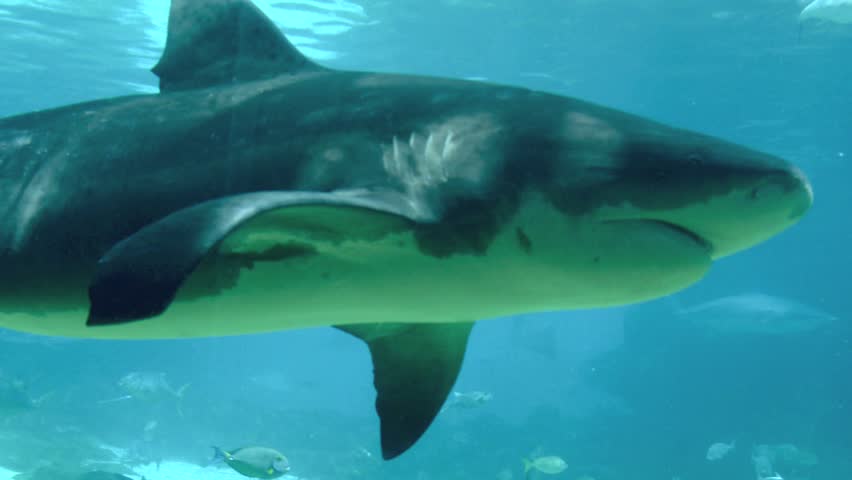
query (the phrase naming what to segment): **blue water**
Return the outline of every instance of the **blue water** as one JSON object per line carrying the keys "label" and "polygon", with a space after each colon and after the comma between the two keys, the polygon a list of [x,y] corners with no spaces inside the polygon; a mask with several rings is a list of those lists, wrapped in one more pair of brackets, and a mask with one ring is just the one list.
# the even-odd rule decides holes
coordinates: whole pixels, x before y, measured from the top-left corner
{"label": "blue water", "polygon": [[[497,319],[477,325],[456,390],[491,392],[494,399],[477,409],[446,411],[412,450],[392,463],[378,461],[378,423],[374,413],[371,368],[366,347],[340,332],[324,329],[235,338],[160,342],[54,342],[8,333],[0,339],[0,369],[25,381],[33,396],[47,395],[37,409],[0,417],[0,466],[21,470],[29,438],[59,438],[69,429],[106,443],[127,447],[146,442],[149,457],[202,461],[212,444],[274,446],[289,456],[296,475],[311,479],[521,479],[521,457],[559,454],[570,466],[555,478],[720,480],[754,479],[752,446],[791,444],[819,460],[777,462],[785,480],[852,479],[852,300],[848,278],[852,268],[852,187],[852,25],[797,21],[803,3],[792,0],[649,0],[437,0],[429,2],[366,0],[265,2],[262,7],[305,53],[329,67],[484,79],[579,97],[682,127],[718,136],[787,158],[805,170],[815,188],[815,207],[800,224],[762,245],[718,262],[702,282],[670,299],[617,309],[542,315],[540,319]],[[156,77],[148,71],[165,45],[166,0],[0,0],[0,117],[82,101],[156,90]],[[745,292],[761,292],[802,302],[838,317],[827,327],[796,335],[730,336],[699,335],[672,321],[676,305],[696,303]],[[189,383],[181,417],[173,408],[126,401],[100,403],[121,394],[115,383],[130,371],[163,371],[174,386]],[[735,450],[717,462],[704,458],[710,444],[738,440]],[[143,427],[148,420],[158,421],[153,438],[143,439]]]}

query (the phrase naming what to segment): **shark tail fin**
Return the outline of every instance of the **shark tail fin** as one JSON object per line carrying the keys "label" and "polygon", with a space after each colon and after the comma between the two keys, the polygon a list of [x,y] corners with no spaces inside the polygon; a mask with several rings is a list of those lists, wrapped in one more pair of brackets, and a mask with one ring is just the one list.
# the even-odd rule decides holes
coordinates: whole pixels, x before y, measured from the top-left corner
{"label": "shark tail fin", "polygon": [[524,467],[524,473],[525,475],[529,473],[533,468],[533,463],[530,459],[526,458],[522,458],[522,462]]}

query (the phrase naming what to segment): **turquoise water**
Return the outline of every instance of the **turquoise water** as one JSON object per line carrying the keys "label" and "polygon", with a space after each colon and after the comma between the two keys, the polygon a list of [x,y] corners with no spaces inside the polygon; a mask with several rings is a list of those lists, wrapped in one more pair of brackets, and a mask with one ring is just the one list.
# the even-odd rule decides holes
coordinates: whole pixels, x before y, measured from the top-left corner
{"label": "turquoise water", "polygon": [[[0,367],[10,383],[17,379],[36,405],[4,410],[0,419],[0,466],[21,472],[50,461],[75,463],[103,455],[98,445],[113,445],[136,452],[136,463],[171,459],[204,464],[211,444],[233,447],[252,444],[273,446],[288,455],[295,475],[310,479],[523,479],[521,457],[558,454],[569,466],[554,478],[732,480],[756,478],[753,458],[771,451],[775,469],[786,480],[852,479],[852,327],[852,302],[846,277],[852,266],[849,179],[852,175],[852,25],[797,19],[804,5],[793,0],[638,2],[628,0],[522,1],[455,0],[406,2],[339,1],[267,2],[263,8],[306,54],[329,67],[484,79],[583,98],[681,127],[715,135],[787,158],[805,170],[814,186],[815,206],[800,224],[760,246],[718,262],[702,282],[670,298],[624,308],[491,320],[477,325],[455,391],[492,393],[490,400],[473,408],[448,407],[412,451],[389,463],[380,460],[369,354],[362,344],[335,330],[320,329],[221,339],[121,343],[43,339],[5,331],[0,339]],[[148,71],[164,46],[167,1],[0,1],[0,117],[134,92],[156,92],[156,77]],[[769,326],[749,332],[725,332],[678,312],[684,307],[754,291],[798,302],[836,319],[823,323],[796,309],[772,317],[773,326],[800,317],[804,325],[782,333]],[[161,372],[175,390],[188,383],[183,398],[124,399],[119,379],[135,371]],[[737,442],[719,461],[706,459],[711,444]],[[756,309],[724,314],[748,324],[760,315]]]}

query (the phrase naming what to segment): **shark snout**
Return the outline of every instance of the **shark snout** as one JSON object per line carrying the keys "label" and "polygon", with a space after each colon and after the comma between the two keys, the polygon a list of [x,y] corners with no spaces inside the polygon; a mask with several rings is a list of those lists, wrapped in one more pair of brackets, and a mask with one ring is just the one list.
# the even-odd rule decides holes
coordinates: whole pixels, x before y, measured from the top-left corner
{"label": "shark snout", "polygon": [[693,230],[711,240],[714,246],[714,258],[723,257],[762,242],[795,224],[806,214],[813,202],[813,189],[807,177],[799,168],[785,162],[780,162],[773,169],[750,175],[751,179],[739,188],[732,189],[728,194],[717,198],[710,202],[710,210],[704,220],[699,220]]}
{"label": "shark snout", "polygon": [[791,218],[796,219],[801,218],[810,208],[814,201],[813,189],[808,179],[802,170],[792,165],[788,174],[792,179],[793,189],[799,197],[791,213]]}
{"label": "shark snout", "polygon": [[781,206],[788,209],[788,219],[795,220],[801,218],[809,209],[813,202],[813,191],[810,183],[805,175],[799,168],[792,166],[789,169],[778,171],[763,177],[758,184],[751,188],[746,194],[752,202],[782,202]]}
{"label": "shark snout", "polygon": [[[684,174],[676,181],[668,183],[669,189],[647,190],[649,194],[637,201],[620,204],[610,203],[615,207],[599,211],[606,220],[633,218],[661,222],[695,239],[698,243],[706,246],[713,259],[721,258],[758,244],[778,234],[798,222],[810,208],[813,202],[813,190],[807,177],[800,169],[778,158],[769,155],[742,159],[728,159],[727,164],[718,164],[694,174]],[[630,206],[647,205],[645,209]],[[654,199],[664,199],[654,204]]]}

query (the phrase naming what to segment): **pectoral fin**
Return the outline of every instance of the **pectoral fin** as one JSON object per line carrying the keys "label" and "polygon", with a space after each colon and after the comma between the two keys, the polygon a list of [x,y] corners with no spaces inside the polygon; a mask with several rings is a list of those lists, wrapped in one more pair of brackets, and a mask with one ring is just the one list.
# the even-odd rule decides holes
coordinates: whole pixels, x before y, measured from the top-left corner
{"label": "pectoral fin", "polygon": [[369,346],[374,368],[374,384],[377,391],[376,407],[380,420],[382,454],[384,459],[391,459],[406,451],[423,435],[438,413],[456,380],[461,367],[472,323],[429,324],[381,324],[349,325],[336,327],[365,341]]}
{"label": "pectoral fin", "polygon": [[[293,234],[302,238],[318,239],[327,243],[340,242],[355,238],[368,240],[410,227],[416,219],[414,214],[406,210],[407,202],[396,197],[365,192],[328,193],[294,192],[257,192],[226,197],[205,202],[177,211],[147,226],[113,246],[98,262],[94,278],[89,288],[90,308],[87,325],[109,325],[153,317],[165,311],[186,279],[206,256],[216,251],[222,242],[233,233],[239,237],[242,230],[251,230],[246,235],[264,238]],[[254,259],[277,258],[307,254],[306,247],[282,245],[269,242],[267,250],[238,252],[246,258]],[[257,228],[240,227],[259,224]]]}

